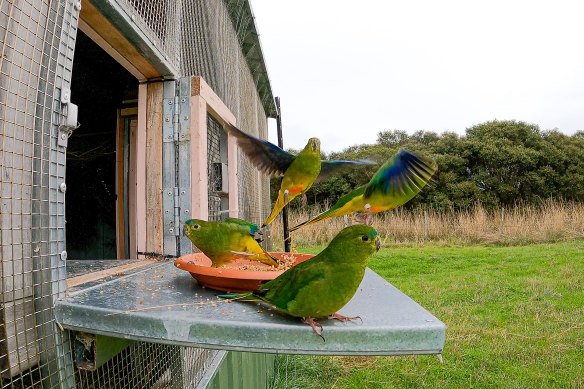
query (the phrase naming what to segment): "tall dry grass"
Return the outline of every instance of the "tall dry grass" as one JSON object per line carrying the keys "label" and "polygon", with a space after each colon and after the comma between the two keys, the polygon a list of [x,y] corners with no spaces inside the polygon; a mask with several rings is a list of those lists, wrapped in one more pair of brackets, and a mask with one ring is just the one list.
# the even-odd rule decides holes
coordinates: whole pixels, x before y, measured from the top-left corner
{"label": "tall dry grass", "polygon": [[[504,208],[494,211],[488,211],[479,204],[467,211],[453,212],[438,212],[431,210],[418,209],[410,211],[399,209],[369,216],[367,222],[379,231],[384,244],[405,245],[415,245],[427,243],[440,244],[485,244],[514,245],[553,242],[563,240],[584,239],[584,203],[545,200],[540,205],[525,205],[519,204],[511,208]],[[364,222],[360,216],[353,214],[345,218],[341,217],[329,219],[300,229],[292,233],[293,244],[303,246],[326,245],[344,226]],[[294,226],[318,214],[322,210],[316,209],[311,212],[304,210],[290,211],[289,216],[290,226]],[[272,235],[275,249],[282,249],[282,223],[279,217],[272,225]]]}

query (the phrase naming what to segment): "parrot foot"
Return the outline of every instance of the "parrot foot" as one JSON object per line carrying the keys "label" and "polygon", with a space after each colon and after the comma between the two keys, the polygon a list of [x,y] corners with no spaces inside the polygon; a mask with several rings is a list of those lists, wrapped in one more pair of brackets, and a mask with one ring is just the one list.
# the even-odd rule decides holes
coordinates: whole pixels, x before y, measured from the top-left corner
{"label": "parrot foot", "polygon": [[363,324],[363,321],[361,317],[360,316],[350,317],[341,315],[337,313],[334,313],[327,318],[330,319],[334,319],[338,320],[342,322],[355,320],[359,319]]}
{"label": "parrot foot", "polygon": [[[309,324],[316,334],[322,338],[322,339],[324,343],[325,339],[322,335],[321,333],[322,329],[322,325],[310,317],[303,317],[302,320],[303,323]],[[319,327],[320,331],[316,328]]]}
{"label": "parrot foot", "polygon": [[284,192],[284,204],[287,204],[289,201],[289,190],[286,189]]}
{"label": "parrot foot", "polygon": [[301,201],[302,206],[304,207],[306,206],[308,201],[307,198],[306,194],[304,194],[306,193],[302,194]]}

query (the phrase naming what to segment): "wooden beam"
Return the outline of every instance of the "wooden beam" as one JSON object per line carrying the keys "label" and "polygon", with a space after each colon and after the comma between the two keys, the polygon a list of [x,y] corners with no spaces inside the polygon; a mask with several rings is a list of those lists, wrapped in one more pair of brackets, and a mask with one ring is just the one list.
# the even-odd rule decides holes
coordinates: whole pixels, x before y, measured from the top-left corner
{"label": "wooden beam", "polygon": [[130,220],[130,224],[135,226],[134,230],[135,232],[134,236],[130,236],[130,258],[137,258],[137,252],[146,252],[146,215],[147,211],[146,206],[146,143],[147,121],[147,92],[148,88],[147,84],[140,84],[138,90],[138,127],[136,133],[136,140],[135,147],[133,151],[136,155],[136,197],[129,200],[136,207],[135,219]]}
{"label": "wooden beam", "polygon": [[207,105],[204,99],[200,96],[194,95],[191,99],[191,176],[191,197],[192,217],[208,221],[208,188],[207,165]]}
{"label": "wooden beam", "polygon": [[200,96],[205,100],[208,110],[216,120],[218,120],[223,126],[225,121],[227,121],[233,125],[236,125],[236,119],[234,115],[206,82],[199,76],[193,76],[191,84],[191,96]]}
{"label": "wooden beam", "polygon": [[139,79],[148,78],[155,78],[163,76],[150,63],[111,23],[89,0],[81,0],[82,7],[80,13],[80,28],[84,32],[91,38],[131,73]]}
{"label": "wooden beam", "polygon": [[162,144],[163,100],[163,83],[152,83],[148,85],[147,102],[146,141],[146,241],[146,252],[163,253],[163,206],[162,189],[163,184],[162,177],[162,168],[163,164],[162,157]]}

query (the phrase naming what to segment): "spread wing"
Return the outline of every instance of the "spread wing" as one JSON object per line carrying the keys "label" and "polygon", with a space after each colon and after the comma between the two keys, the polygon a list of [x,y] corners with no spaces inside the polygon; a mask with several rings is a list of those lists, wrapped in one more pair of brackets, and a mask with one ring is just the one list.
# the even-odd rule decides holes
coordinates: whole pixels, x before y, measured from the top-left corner
{"label": "spread wing", "polygon": [[373,192],[380,190],[384,195],[388,195],[409,200],[425,186],[437,170],[436,162],[421,158],[402,148],[397,154],[383,165],[370,181],[365,190],[364,197],[369,198]]}
{"label": "spread wing", "polygon": [[244,152],[255,166],[261,171],[271,176],[282,176],[295,158],[295,156],[283,150],[277,146],[267,141],[258,138],[252,135],[243,132],[229,123],[225,123],[225,129],[232,135],[236,137],[238,145]]}

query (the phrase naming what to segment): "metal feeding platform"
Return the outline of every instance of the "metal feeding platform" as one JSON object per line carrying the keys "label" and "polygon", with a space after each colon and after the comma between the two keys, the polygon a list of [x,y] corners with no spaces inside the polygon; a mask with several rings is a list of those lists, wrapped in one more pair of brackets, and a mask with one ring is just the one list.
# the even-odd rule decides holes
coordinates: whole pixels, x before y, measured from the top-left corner
{"label": "metal feeding platform", "polygon": [[263,304],[225,300],[216,296],[218,292],[199,286],[190,274],[174,267],[171,262],[153,264],[144,270],[82,289],[57,302],[55,308],[56,320],[63,328],[111,337],[176,345],[251,352],[332,355],[376,355],[441,354],[445,338],[445,325],[418,304],[368,268],[359,289],[351,300],[339,313],[348,316],[360,316],[363,321],[340,322],[336,320],[321,320],[325,342],[308,326],[298,319],[279,313]]}

